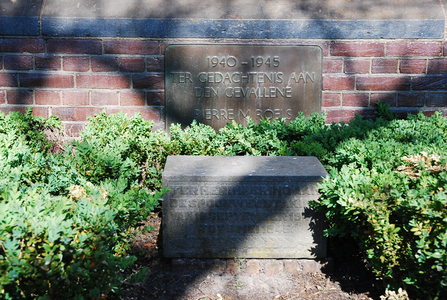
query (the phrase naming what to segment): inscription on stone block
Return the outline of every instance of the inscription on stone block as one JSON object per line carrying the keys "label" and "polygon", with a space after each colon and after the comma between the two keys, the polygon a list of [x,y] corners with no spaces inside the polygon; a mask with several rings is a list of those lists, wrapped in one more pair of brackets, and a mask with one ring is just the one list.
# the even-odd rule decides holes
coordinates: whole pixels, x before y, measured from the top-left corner
{"label": "inscription on stone block", "polygon": [[172,189],[164,196],[163,209],[163,232],[164,256],[169,257],[225,258],[231,257],[284,258],[306,258],[325,257],[326,249],[326,241],[323,236],[324,222],[308,205],[309,200],[318,200],[317,184],[328,174],[316,157],[211,157],[189,156],[170,156],[167,161],[163,176],[163,185]]}
{"label": "inscription on stone block", "polygon": [[257,123],[261,118],[278,119],[283,118],[287,121],[295,119],[301,111],[307,116],[312,113],[321,111],[322,71],[322,49],[318,46],[311,46],[221,45],[168,45],[165,54],[165,83],[167,127],[174,123],[179,123],[186,127],[194,120],[211,126],[216,129],[223,127],[229,122],[235,121],[244,125],[249,117]]}

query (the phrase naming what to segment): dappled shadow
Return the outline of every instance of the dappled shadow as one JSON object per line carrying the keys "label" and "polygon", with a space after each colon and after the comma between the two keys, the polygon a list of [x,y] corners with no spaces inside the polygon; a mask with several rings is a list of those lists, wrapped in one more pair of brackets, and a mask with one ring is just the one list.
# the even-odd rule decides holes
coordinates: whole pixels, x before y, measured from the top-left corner
{"label": "dappled shadow", "polygon": [[[5,111],[25,111],[27,106],[34,106],[34,114],[48,117],[51,113],[60,116],[68,125],[78,120],[86,121],[86,117],[105,109],[110,113],[118,111],[126,93],[131,93],[132,100],[122,107],[130,113],[146,111],[145,118],[164,118],[164,99],[159,95],[156,105],[151,105],[152,93],[163,94],[163,87],[159,88],[162,69],[149,69],[149,57],[162,56],[164,52],[136,54],[131,58],[124,58],[119,42],[111,45],[109,53],[103,54],[101,38],[78,40],[65,44],[72,48],[72,52],[48,53],[48,41],[67,40],[39,35],[32,44],[22,39],[9,39],[3,35],[0,45],[0,49],[4,53],[3,68],[0,73],[0,110]],[[328,113],[328,121],[350,121],[356,113],[372,119],[375,101],[380,100],[390,105],[392,110],[402,115],[422,109],[427,115],[439,109],[447,110],[447,64],[441,41],[418,42],[362,41],[357,43],[331,39],[335,36],[344,36],[333,28],[328,33],[324,23],[314,22],[315,32],[321,32],[323,41],[314,42],[306,40],[305,44],[317,44],[322,46],[324,55],[322,110]],[[160,9],[171,8],[160,22],[159,31],[167,30],[166,36],[175,37],[184,31],[180,22],[176,23],[172,18],[194,15],[208,18],[207,9],[212,9],[212,2],[190,1],[180,5],[178,1],[160,1]],[[344,11],[326,6],[326,1],[297,1],[295,13],[310,19],[320,19],[324,12],[336,19],[350,13],[370,18],[375,15],[370,6],[379,4],[373,2],[357,1],[354,13],[351,6]],[[265,209],[265,213],[249,214],[252,224],[238,232],[240,239],[229,239],[223,242],[239,256],[245,256],[237,250],[246,241],[242,238],[272,218],[287,212],[287,196],[276,197],[275,212]],[[114,76],[108,79],[133,83],[121,88],[104,88],[96,86],[79,88],[70,82],[78,81],[83,72],[97,76],[112,72]],[[225,216],[209,209],[178,228],[178,235],[187,237],[191,230],[214,214],[218,218]],[[292,18],[294,13],[280,10],[287,8],[279,2],[264,2],[255,9],[262,9],[264,17],[274,19],[279,15],[289,14]],[[200,244],[205,257],[209,256],[214,245],[192,239],[184,241],[185,251]],[[232,17],[235,11],[230,4],[220,3],[217,12],[222,17]],[[87,40],[88,46],[97,41],[101,50],[75,50]],[[170,111],[172,120],[181,120],[182,110]],[[109,17],[111,13],[97,14],[93,8],[91,14],[79,17]],[[144,6],[145,1],[134,1],[134,14],[139,15],[138,7]],[[304,40],[279,40],[281,44],[302,44]],[[134,27],[131,32],[147,38],[142,28]],[[243,40],[221,39],[216,42],[251,43]],[[63,99],[65,91],[77,100],[69,103]],[[197,27],[202,32],[217,31],[202,24]],[[267,40],[257,40],[256,43],[277,43],[267,34]],[[133,67],[126,69],[122,61],[133,59]],[[156,10],[144,17],[158,16]],[[79,24],[73,23],[72,28],[75,33]],[[139,86],[135,87],[135,79],[141,79]],[[236,184],[246,185],[247,178]],[[226,198],[219,198],[218,202],[224,203]],[[432,57],[439,57],[438,61],[428,59]],[[73,68],[66,69],[70,61]],[[128,23],[137,25],[140,20]],[[243,72],[250,71],[247,66]],[[87,60],[87,69],[83,69]],[[398,13],[386,11],[387,14]],[[234,15],[241,18],[245,15]],[[64,75],[62,79],[56,75]],[[59,112],[53,110],[58,107]]]}
{"label": "dappled shadow", "polygon": [[[326,240],[323,236],[324,220],[307,206],[308,201],[318,199],[317,185],[327,174],[316,158],[306,157],[211,157],[207,158],[185,157],[168,157],[162,184],[171,188],[163,203],[163,256],[171,258],[324,258],[326,254]],[[191,281],[207,272],[205,269],[192,274]]]}
{"label": "dappled shadow", "polygon": [[[278,258],[297,257],[324,257],[326,252],[322,231],[323,222],[316,223],[314,212],[307,207],[307,202],[318,198],[316,186],[327,174],[316,158],[306,157],[231,157],[189,157],[169,157],[163,177],[163,184],[172,190],[165,196],[163,217],[164,255],[170,257],[226,258],[237,257],[264,257],[264,253]],[[299,241],[293,238],[297,235],[302,235]],[[306,232],[310,230],[315,233],[315,237]],[[312,253],[308,252],[310,247],[314,249]]]}

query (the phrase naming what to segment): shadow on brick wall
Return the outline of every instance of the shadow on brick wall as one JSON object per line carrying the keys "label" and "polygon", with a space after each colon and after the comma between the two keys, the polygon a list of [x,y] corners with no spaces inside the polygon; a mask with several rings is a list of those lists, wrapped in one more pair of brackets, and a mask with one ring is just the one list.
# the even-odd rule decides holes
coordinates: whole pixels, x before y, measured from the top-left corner
{"label": "shadow on brick wall", "polygon": [[[3,37],[0,41],[0,49],[2,57],[2,68],[0,72],[0,109],[5,112],[16,111],[24,112],[27,106],[33,106],[34,114],[45,117],[56,114],[74,133],[79,132],[89,117],[103,110],[111,114],[121,110],[131,115],[140,111],[145,119],[155,120],[157,128],[163,128],[165,116],[164,81],[164,46],[170,42],[141,39],[57,38],[48,37],[30,38],[15,38]],[[439,109],[446,112],[447,102],[447,61],[443,55],[446,48],[441,41],[361,41],[326,40],[315,42],[306,40],[306,44],[320,44],[324,51],[323,101],[322,106],[328,117],[328,121],[350,121],[357,113],[367,118],[373,117],[374,104],[379,100],[390,105],[392,110],[402,115],[422,109],[428,115]],[[260,226],[275,214],[284,211],[285,198],[278,198],[278,210],[255,218],[253,226]],[[193,220],[178,234],[187,236],[188,230],[197,225],[198,220]],[[280,44],[299,44],[302,42],[281,40]],[[230,246],[236,250],[241,242],[235,240]],[[310,16],[314,13],[303,6],[302,10]],[[324,4],[320,3],[312,9],[324,9]],[[274,40],[268,39],[265,44],[276,44]],[[174,16],[183,12],[172,12]],[[265,43],[261,39],[255,43]],[[242,43],[252,42],[237,40]],[[242,236],[249,232],[241,232]],[[179,116],[169,116],[175,119]]]}

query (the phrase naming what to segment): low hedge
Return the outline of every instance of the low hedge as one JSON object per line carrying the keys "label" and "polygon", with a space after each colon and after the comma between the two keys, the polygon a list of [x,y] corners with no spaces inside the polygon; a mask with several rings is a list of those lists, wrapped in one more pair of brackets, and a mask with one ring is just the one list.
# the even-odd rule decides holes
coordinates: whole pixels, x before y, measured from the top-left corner
{"label": "low hedge", "polygon": [[[7,116],[0,114],[0,138],[5,142],[0,145],[0,293],[5,298],[33,298],[50,299],[62,291],[74,299],[97,299],[119,293],[121,285],[135,257],[128,256],[130,231],[158,205],[165,190],[161,190],[161,175],[168,155],[316,155],[332,175],[320,185],[321,198],[311,204],[326,215],[328,226],[326,236],[350,236],[354,238],[376,274],[392,289],[403,287],[414,297],[435,298],[447,294],[446,267],[447,143],[447,121],[439,112],[428,118],[421,113],[403,120],[398,119],[379,101],[376,120],[357,118],[348,124],[342,122],[326,125],[324,115],[299,116],[287,125],[284,120],[261,120],[258,125],[249,119],[245,127],[233,122],[217,132],[209,126],[194,123],[184,129],[177,125],[171,126],[169,134],[163,131],[151,131],[152,123],[144,120],[138,115],[130,118],[121,113],[108,116],[103,112],[92,118],[78,141],[54,146],[44,133],[50,129],[55,132],[60,123],[54,118],[46,120],[32,116],[30,110],[24,115],[13,113]],[[38,284],[30,284],[32,278],[38,278]]]}
{"label": "low hedge", "polygon": [[[67,299],[103,299],[110,295],[119,294],[123,282],[141,279],[145,273],[130,276],[135,257],[128,255],[130,230],[147,217],[149,213],[158,205],[165,190],[152,190],[143,182],[142,161],[137,157],[129,157],[125,150],[130,146],[116,141],[101,145],[101,137],[93,137],[65,145],[59,144],[57,149],[66,149],[60,153],[53,154],[48,151],[56,145],[48,140],[48,130],[54,134],[61,125],[53,118],[46,120],[33,116],[30,109],[26,114],[12,113],[6,116],[0,112],[0,199],[0,299],[60,299],[61,295]],[[144,122],[145,128],[151,129],[151,122]],[[127,119],[121,114],[116,117]]]}

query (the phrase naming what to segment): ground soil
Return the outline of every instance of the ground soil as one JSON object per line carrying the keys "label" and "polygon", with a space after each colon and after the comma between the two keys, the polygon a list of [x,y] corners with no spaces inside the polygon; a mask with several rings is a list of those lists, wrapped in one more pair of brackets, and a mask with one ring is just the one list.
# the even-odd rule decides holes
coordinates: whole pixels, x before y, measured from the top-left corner
{"label": "ground soil", "polygon": [[151,225],[155,229],[147,233],[138,233],[132,245],[132,251],[140,257],[134,267],[135,272],[144,267],[150,270],[144,282],[134,285],[129,284],[120,300],[142,300],[146,299],[175,300],[249,300],[276,299],[280,300],[303,299],[370,299],[379,300],[381,295],[385,294],[382,284],[376,280],[364,262],[358,254],[339,256],[333,260],[333,267],[328,271],[309,273],[303,273],[292,275],[280,272],[270,277],[263,273],[250,275],[246,273],[232,274],[202,269],[172,268],[170,260],[162,258],[162,247],[160,231],[161,217],[161,212],[151,214],[144,226]]}

